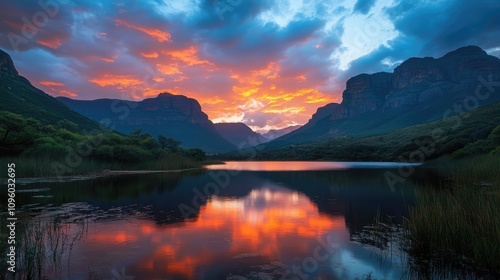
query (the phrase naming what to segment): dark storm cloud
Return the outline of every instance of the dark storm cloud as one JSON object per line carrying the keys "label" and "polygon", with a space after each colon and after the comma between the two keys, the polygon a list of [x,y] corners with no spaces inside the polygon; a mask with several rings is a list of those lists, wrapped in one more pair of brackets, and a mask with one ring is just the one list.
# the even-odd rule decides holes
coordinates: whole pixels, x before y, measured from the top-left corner
{"label": "dark storm cloud", "polygon": [[477,45],[483,48],[499,47],[500,33],[500,21],[498,16],[500,13],[500,1],[494,0],[473,1],[463,0],[435,1],[401,1],[394,7],[386,10],[394,22],[396,29],[409,39],[419,43],[413,47],[420,50],[415,55],[438,56],[462,46],[471,45]]}
{"label": "dark storm cloud", "polygon": [[491,0],[479,1],[452,0],[435,2],[431,1],[407,1],[401,0],[394,6],[385,10],[399,33],[397,37],[367,54],[351,62],[348,69],[337,74],[335,80],[339,83],[361,73],[373,73],[382,71],[391,72],[403,61],[411,57],[421,57],[426,56],[439,57],[457,48],[468,45],[477,45],[484,49],[500,47],[500,21],[497,17],[500,13],[500,2]]}
{"label": "dark storm cloud", "polygon": [[[306,41],[314,36],[315,32],[322,28],[324,21],[319,19],[298,19],[291,22],[285,27],[281,27],[275,23],[268,22],[264,24],[254,17],[253,13],[247,13],[237,16],[233,16],[227,21],[220,25],[216,25],[212,28],[204,28],[197,32],[197,36],[198,42],[204,46],[205,56],[217,63],[233,66],[245,64],[249,67],[253,67],[257,65],[264,65],[271,60],[276,60],[282,57],[284,51],[292,45]],[[215,19],[220,22],[219,18]]]}

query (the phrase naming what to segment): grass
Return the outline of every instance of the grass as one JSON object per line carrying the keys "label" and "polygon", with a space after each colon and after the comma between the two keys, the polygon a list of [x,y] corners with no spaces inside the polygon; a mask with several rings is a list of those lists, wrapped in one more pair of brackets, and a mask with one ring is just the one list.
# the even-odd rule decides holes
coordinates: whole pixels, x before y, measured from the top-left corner
{"label": "grass", "polygon": [[200,167],[200,163],[194,161],[188,158],[175,154],[171,154],[166,157],[156,160],[143,163],[136,165],[132,165],[127,168],[131,169],[131,170],[135,169],[142,170],[171,170],[182,169],[195,168]]}
{"label": "grass", "polygon": [[496,273],[500,273],[498,262],[500,258],[500,190],[500,157],[492,155],[483,155],[453,163],[452,184],[441,189],[425,186],[418,189],[417,196],[418,201],[417,206],[409,210],[408,221],[405,226],[411,234],[411,253],[418,258],[428,260],[433,263],[449,266],[462,267]]}
{"label": "grass", "polygon": [[46,177],[53,177],[73,175],[79,175],[102,172],[107,169],[112,170],[174,170],[200,167],[199,163],[182,156],[174,154],[171,154],[163,158],[156,160],[147,161],[138,163],[127,163],[115,161],[106,161],[89,158],[84,158],[77,164],[67,165],[66,158],[62,157],[41,156],[35,157],[8,157],[0,158],[0,166],[5,167],[5,171],[0,174],[0,178],[5,178],[7,175],[7,163],[15,163],[16,177],[21,178]]}
{"label": "grass", "polygon": [[[76,225],[72,225],[46,219],[38,219],[31,217],[26,214],[22,214],[18,218],[16,225],[16,274],[6,273],[2,279],[60,279],[62,276],[57,277],[58,269],[62,267],[63,255],[70,253],[75,242],[81,238],[86,230],[87,226],[86,221],[78,221]],[[6,241],[0,244],[0,252],[2,252],[0,259],[1,263],[0,267],[3,271],[7,271],[7,254],[9,251]],[[6,221],[3,216],[0,222],[2,229],[6,227]],[[7,233],[2,232],[0,236],[3,240],[7,240]],[[47,277],[52,274],[53,277]],[[71,230],[73,226],[75,230]]]}

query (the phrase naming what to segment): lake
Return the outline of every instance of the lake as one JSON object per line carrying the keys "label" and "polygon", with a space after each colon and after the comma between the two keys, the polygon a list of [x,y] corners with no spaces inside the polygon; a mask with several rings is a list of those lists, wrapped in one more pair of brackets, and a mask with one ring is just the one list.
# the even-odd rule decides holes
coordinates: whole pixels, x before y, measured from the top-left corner
{"label": "lake", "polygon": [[[208,166],[206,170],[172,173],[133,174],[86,179],[82,178],[61,182],[19,183],[17,187],[17,204],[24,212],[16,214],[29,220],[18,226],[17,238],[29,248],[43,252],[31,256],[33,262],[24,272],[53,279],[342,279],[400,279],[406,275],[408,258],[401,243],[401,224],[409,206],[415,204],[415,187],[418,180],[436,180],[439,176],[432,170],[392,163],[294,162],[229,162],[225,164]],[[399,174],[398,168],[415,168],[411,175],[394,185],[390,185],[387,174]],[[376,219],[384,221],[384,229],[371,227]],[[24,267],[21,262],[16,265],[20,271]]]}

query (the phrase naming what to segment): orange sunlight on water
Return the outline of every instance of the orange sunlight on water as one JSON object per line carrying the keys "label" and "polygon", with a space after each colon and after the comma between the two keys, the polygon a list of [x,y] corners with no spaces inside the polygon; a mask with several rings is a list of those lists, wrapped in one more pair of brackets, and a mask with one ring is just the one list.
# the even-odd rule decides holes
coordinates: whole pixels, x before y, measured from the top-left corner
{"label": "orange sunlight on water", "polygon": [[199,215],[196,219],[168,226],[158,225],[149,220],[121,221],[109,222],[104,232],[96,232],[89,234],[84,242],[87,249],[101,250],[111,245],[125,245],[129,247],[137,247],[142,257],[133,265],[135,269],[153,277],[168,274],[180,275],[189,279],[195,279],[199,269],[210,266],[221,259],[236,259],[251,256],[272,260],[279,260],[282,256],[293,255],[306,255],[311,251],[310,247],[317,243],[316,239],[334,230],[345,239],[349,234],[342,216],[334,217],[319,213],[316,205],[311,202],[308,197],[298,192],[273,186],[263,188],[253,190],[245,197],[238,199],[225,198],[213,196],[200,210]]}

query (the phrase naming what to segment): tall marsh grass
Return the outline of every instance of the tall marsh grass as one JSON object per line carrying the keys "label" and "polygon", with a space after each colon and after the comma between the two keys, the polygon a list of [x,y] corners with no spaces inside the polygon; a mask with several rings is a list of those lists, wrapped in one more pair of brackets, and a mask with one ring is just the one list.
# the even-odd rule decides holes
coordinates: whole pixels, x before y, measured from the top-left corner
{"label": "tall marsh grass", "polygon": [[[62,272],[63,258],[67,257],[71,253],[74,243],[82,238],[86,231],[87,227],[87,221],[79,221],[75,224],[69,224],[47,219],[38,219],[24,214],[19,216],[16,225],[16,273],[6,273],[0,279],[59,279],[64,278],[59,274]],[[6,242],[0,243],[1,261],[0,268],[5,272],[7,271],[7,259],[6,255],[9,250]],[[3,228],[6,227],[5,217],[1,217],[0,224]],[[7,240],[6,235],[2,233],[2,240]]]}
{"label": "tall marsh grass", "polygon": [[464,267],[496,273],[500,273],[500,210],[500,158],[493,155],[486,155],[463,160],[453,163],[453,170],[449,186],[439,189],[429,186],[421,186],[417,192],[417,205],[410,209],[406,226],[411,234],[411,253],[415,256],[445,265]]}
{"label": "tall marsh grass", "polygon": [[66,159],[63,157],[39,156],[35,157],[6,157],[0,158],[0,166],[5,166],[5,172],[0,174],[0,178],[6,178],[7,174],[6,172],[8,163],[15,163],[16,167],[16,177],[21,178],[46,177],[53,177],[74,175],[78,175],[101,172],[107,169],[110,170],[171,170],[193,168],[200,167],[200,163],[184,157],[174,154],[172,154],[160,159],[137,163],[130,163],[115,161],[106,161],[88,158],[82,158],[81,162],[72,166],[66,164]]}

